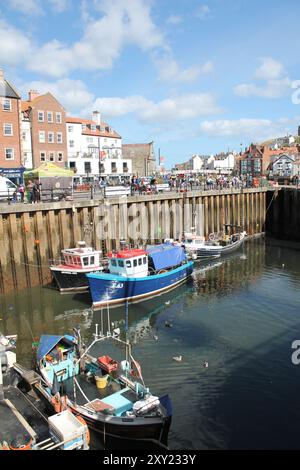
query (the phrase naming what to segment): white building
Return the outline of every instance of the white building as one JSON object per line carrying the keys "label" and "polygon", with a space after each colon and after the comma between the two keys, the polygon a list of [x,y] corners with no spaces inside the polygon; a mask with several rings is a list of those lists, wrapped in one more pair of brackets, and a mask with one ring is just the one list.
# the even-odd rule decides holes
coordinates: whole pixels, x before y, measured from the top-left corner
{"label": "white building", "polygon": [[33,167],[32,145],[31,130],[31,125],[28,112],[28,106],[27,109],[22,109],[20,119],[20,129],[21,151],[21,162],[23,166],[27,169],[32,169]]}
{"label": "white building", "polygon": [[91,120],[69,117],[66,118],[67,136],[68,165],[76,171],[76,175],[85,177],[96,176],[130,176],[132,173],[132,164],[131,160],[122,158],[122,137],[106,123],[101,120],[100,112],[94,112]]}
{"label": "white building", "polygon": [[229,153],[221,156],[217,155],[213,157],[212,156],[213,162],[213,168],[218,171],[222,172],[223,171],[227,171],[229,172],[233,170],[235,166],[235,157],[233,153]]}

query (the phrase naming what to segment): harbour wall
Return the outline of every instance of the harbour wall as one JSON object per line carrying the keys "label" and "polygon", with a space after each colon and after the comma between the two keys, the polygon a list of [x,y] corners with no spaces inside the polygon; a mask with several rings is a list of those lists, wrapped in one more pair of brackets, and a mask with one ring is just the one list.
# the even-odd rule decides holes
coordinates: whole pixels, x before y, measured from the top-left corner
{"label": "harbour wall", "polygon": [[[74,247],[79,240],[83,240],[97,249],[102,249],[104,253],[120,247],[120,240],[124,239],[131,244],[136,246],[147,243],[157,243],[166,238],[179,239],[184,232],[190,232],[193,226],[197,233],[207,237],[210,233],[222,231],[225,224],[238,225],[250,236],[266,232],[266,210],[268,202],[274,193],[264,188],[239,190],[231,189],[219,191],[194,191],[178,194],[168,194],[122,197],[93,201],[43,203],[31,205],[12,204],[0,207],[0,292],[4,293],[29,287],[48,284],[51,280],[49,265],[59,260],[62,249]],[[231,231],[236,230],[231,226]]]}
{"label": "harbour wall", "polygon": [[298,242],[300,241],[300,190],[296,187],[291,187],[287,186],[276,190],[272,193],[268,192],[266,201],[267,205],[266,212],[266,231],[269,236],[279,239]]}

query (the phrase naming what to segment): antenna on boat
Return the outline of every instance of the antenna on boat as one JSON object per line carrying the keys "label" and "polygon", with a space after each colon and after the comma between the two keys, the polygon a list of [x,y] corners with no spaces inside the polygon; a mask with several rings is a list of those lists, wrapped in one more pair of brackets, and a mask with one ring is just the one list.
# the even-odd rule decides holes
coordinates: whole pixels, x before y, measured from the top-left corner
{"label": "antenna on boat", "polygon": [[107,336],[111,336],[110,321],[110,313],[108,299],[109,299],[108,292],[107,293],[107,317],[108,327]]}
{"label": "antenna on boat", "polygon": [[[126,298],[125,307],[125,339],[126,347],[125,345],[126,355],[126,362],[130,362],[127,360],[129,359],[128,348],[128,301]],[[128,372],[126,367],[126,378],[127,376],[127,372]]]}
{"label": "antenna on boat", "polygon": [[100,335],[103,336],[104,336],[104,332],[103,317],[103,308],[101,308],[101,312],[100,313],[101,317],[100,330]]}

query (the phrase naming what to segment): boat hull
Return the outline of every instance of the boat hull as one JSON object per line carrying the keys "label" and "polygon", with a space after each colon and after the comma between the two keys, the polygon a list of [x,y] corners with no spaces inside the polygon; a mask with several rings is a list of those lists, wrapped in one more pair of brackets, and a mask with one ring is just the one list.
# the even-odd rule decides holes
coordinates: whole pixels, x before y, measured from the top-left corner
{"label": "boat hull", "polygon": [[171,271],[165,273],[139,278],[127,278],[104,273],[94,274],[90,274],[86,277],[88,278],[94,308],[105,306],[108,304],[113,305],[120,305],[127,301],[131,303],[141,301],[148,298],[163,294],[165,292],[176,287],[180,284],[186,281],[188,277],[192,274],[193,268],[193,262],[189,262]]}
{"label": "boat hull", "polygon": [[86,275],[87,274],[95,271],[86,271],[82,272],[82,271],[63,270],[51,267],[52,276],[58,288],[61,292],[70,291],[85,291],[89,289],[89,284]]}

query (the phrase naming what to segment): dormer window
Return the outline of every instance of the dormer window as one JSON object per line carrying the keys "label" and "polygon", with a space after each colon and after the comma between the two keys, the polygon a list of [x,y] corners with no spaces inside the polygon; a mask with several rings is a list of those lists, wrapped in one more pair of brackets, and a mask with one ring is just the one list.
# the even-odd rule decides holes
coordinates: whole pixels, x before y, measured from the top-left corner
{"label": "dormer window", "polygon": [[96,125],[91,125],[91,129],[94,133],[96,130]]}
{"label": "dormer window", "polygon": [[82,131],[86,131],[86,124],[82,124]]}

